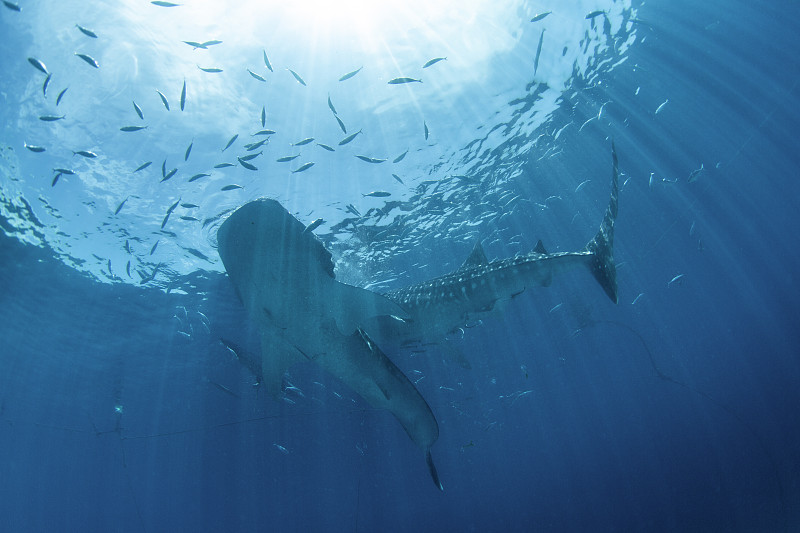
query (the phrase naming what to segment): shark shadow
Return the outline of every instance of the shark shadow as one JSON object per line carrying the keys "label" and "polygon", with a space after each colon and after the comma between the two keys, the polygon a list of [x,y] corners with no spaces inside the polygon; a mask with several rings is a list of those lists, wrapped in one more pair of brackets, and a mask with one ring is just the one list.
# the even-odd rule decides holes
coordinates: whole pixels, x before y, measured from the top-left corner
{"label": "shark shadow", "polygon": [[529,287],[550,285],[553,275],[576,266],[587,267],[612,301],[617,302],[616,273],[613,256],[613,229],[617,214],[618,174],[617,156],[612,144],[613,168],[611,198],[599,231],[582,251],[548,254],[540,244],[530,254],[489,263],[479,243],[462,267],[451,274],[382,295],[336,281],[332,257],[321,241],[274,199],[260,199],[241,206],[219,228],[217,238],[219,255],[242,303],[259,330],[262,342],[261,381],[275,398],[280,394],[283,375],[293,364],[310,360],[337,377],[374,407],[389,410],[424,453],[432,480],[441,491],[442,486],[430,452],[439,435],[438,424],[429,405],[412,383],[378,346],[418,339],[438,340],[449,332],[493,308],[498,301],[512,298]]}

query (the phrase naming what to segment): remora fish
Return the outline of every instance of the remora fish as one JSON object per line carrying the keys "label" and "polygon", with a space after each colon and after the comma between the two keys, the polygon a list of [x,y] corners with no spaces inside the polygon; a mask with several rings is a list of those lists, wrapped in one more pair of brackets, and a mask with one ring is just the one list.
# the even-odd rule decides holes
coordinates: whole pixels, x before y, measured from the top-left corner
{"label": "remora fish", "polygon": [[275,200],[257,200],[240,207],[221,225],[217,235],[218,251],[227,272],[250,318],[260,331],[262,342],[262,378],[267,390],[276,398],[280,395],[283,373],[297,362],[312,361],[341,380],[374,407],[389,410],[423,452],[431,475],[437,487],[442,488],[431,454],[431,448],[438,438],[438,425],[430,407],[408,378],[385,355],[360,325],[376,315],[405,316],[403,310],[388,299],[372,292],[338,282],[335,278],[332,255],[311,232],[304,232],[304,226]]}
{"label": "remora fish", "polygon": [[582,251],[547,253],[541,243],[529,254],[491,262],[487,260],[480,243],[476,244],[472,252],[462,266],[453,273],[418,284],[384,293],[386,297],[397,304],[410,319],[400,320],[390,316],[379,316],[359,324],[380,346],[399,346],[411,341],[440,342],[449,333],[479,318],[527,289],[537,286],[549,286],[556,274],[581,266],[587,267],[614,304],[618,302],[616,271],[613,255],[613,236],[618,204],[618,165],[616,153],[612,143],[613,168],[610,200],[599,230]]}

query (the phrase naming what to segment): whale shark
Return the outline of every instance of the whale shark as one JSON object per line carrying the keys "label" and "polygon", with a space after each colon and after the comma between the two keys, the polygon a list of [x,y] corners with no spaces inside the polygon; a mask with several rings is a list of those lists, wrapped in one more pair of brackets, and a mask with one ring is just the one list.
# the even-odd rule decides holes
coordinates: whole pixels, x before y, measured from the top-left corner
{"label": "whale shark", "polygon": [[433,411],[414,385],[380,348],[417,340],[434,342],[473,319],[491,311],[502,301],[515,297],[530,287],[549,286],[555,275],[576,267],[586,267],[614,303],[618,301],[613,246],[614,226],[618,209],[618,160],[612,143],[611,197],[599,230],[581,251],[548,253],[541,242],[527,255],[489,262],[479,242],[462,266],[453,273],[382,294],[336,281],[332,256],[321,241],[275,199],[257,199],[238,208],[220,226],[217,235],[218,252],[238,296],[261,335],[261,381],[273,397],[280,397],[284,373],[294,364],[311,361],[339,379],[373,407],[390,411],[423,453],[430,474],[437,488],[444,490],[430,452],[440,433]]}
{"label": "whale shark", "polygon": [[401,346],[413,343],[437,343],[456,330],[494,311],[503,303],[536,286],[550,286],[554,276],[577,267],[587,268],[613,303],[618,303],[616,268],[613,255],[614,226],[618,211],[618,159],[612,142],[612,163],[611,195],[601,226],[595,235],[581,251],[548,253],[540,239],[531,253],[489,262],[479,240],[460,268],[449,274],[382,294],[403,309],[407,317],[403,319],[397,315],[381,315],[372,317],[362,326],[374,340],[383,346]]}

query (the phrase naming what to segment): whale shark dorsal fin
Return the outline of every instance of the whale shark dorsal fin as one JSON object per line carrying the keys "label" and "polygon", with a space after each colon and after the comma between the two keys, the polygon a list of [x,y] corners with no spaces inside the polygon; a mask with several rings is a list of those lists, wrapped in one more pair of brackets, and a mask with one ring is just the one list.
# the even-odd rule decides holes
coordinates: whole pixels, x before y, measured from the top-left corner
{"label": "whale shark dorsal fin", "polygon": [[458,270],[465,270],[481,266],[488,264],[488,261],[480,241],[479,239],[475,244],[470,254]]}
{"label": "whale shark dorsal fin", "polygon": [[542,255],[548,254],[540,238],[537,243],[533,250],[535,253],[542,254],[544,254]]}

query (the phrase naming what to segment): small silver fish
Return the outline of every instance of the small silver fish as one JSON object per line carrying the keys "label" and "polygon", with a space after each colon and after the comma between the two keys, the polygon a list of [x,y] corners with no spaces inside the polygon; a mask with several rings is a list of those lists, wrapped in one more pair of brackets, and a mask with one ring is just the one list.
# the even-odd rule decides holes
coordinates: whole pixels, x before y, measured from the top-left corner
{"label": "small silver fish", "polygon": [[230,184],[232,185],[227,185],[221,188],[221,191],[229,191],[237,189],[243,189],[243,186],[242,186],[235,184]]}
{"label": "small silver fish", "polygon": [[149,161],[141,165],[136,169],[135,168],[134,173],[138,172],[148,167],[152,164],[152,161]]}
{"label": "small silver fish", "polygon": [[386,197],[391,196],[391,193],[384,191],[373,191],[371,192],[366,194],[362,194],[363,197]]}
{"label": "small silver fish", "polygon": [[38,118],[42,121],[49,122],[57,121],[60,120],[65,119],[65,115],[58,116],[54,115],[43,115]]}
{"label": "small silver fish", "polygon": [[88,64],[94,67],[95,68],[99,68],[99,64],[98,63],[95,59],[88,55],[76,52],[74,55],[75,55],[83,60]]}
{"label": "small silver fish", "polygon": [[678,274],[670,280],[667,284],[668,288],[669,287],[676,282],[680,284],[681,280],[684,278],[684,274]]}
{"label": "small silver fish", "polygon": [[260,75],[254,72],[249,69],[247,69],[248,73],[255,79],[259,81],[264,82],[266,83],[266,79]]}
{"label": "small silver fish", "polygon": [[309,233],[313,231],[313,230],[317,228],[325,222],[323,218],[318,218],[310,223],[303,231],[303,233]]}
{"label": "small silver fish", "polygon": [[120,131],[127,132],[134,132],[142,130],[147,128],[147,126],[125,126],[121,128],[120,127]]}
{"label": "small silver fish", "polygon": [[334,148],[328,145],[321,143],[316,143],[317,145],[326,150],[332,152],[336,151],[335,150]]}
{"label": "small silver fish", "polygon": [[338,123],[339,126],[342,131],[346,134],[347,132],[346,128],[342,120],[336,115],[334,115],[334,117]]}
{"label": "small silver fish", "polygon": [[535,15],[531,20],[531,22],[536,22],[541,20],[548,16],[548,15],[552,13],[552,11],[548,11]]}
{"label": "small silver fish", "polygon": [[349,143],[355,139],[355,137],[359,135],[362,131],[363,130],[359,130],[359,131],[349,135],[337,144],[341,145],[345,145]]}
{"label": "small silver fish", "polygon": [[327,98],[328,105],[331,110],[336,117],[337,113],[337,112],[331,100],[330,95],[329,93],[328,96],[328,100]]}
{"label": "small silver fish", "polygon": [[404,183],[400,177],[395,174],[392,174],[392,177],[401,184],[405,185],[404,184]]}
{"label": "small silver fish", "polygon": [[[127,202],[128,198],[127,197],[119,204],[114,213],[114,215],[118,215],[119,213],[122,209],[126,202]],[[127,240],[126,242],[126,247],[127,245]]]}
{"label": "small silver fish", "polygon": [[424,136],[425,140],[428,140],[429,134],[429,129],[425,121],[423,121],[424,129]]}
{"label": "small silver fish", "polygon": [[242,167],[252,171],[256,171],[259,169],[253,165],[240,157],[238,158],[237,158]]}
{"label": "small silver fish", "polygon": [[235,134],[228,142],[224,148],[221,150],[224,152],[226,150],[235,142],[239,135],[237,134]]}
{"label": "small silver fish", "polygon": [[28,145],[27,143],[24,143],[24,147],[31,151],[31,152],[38,153],[44,152],[46,150],[44,147],[32,145]]}
{"label": "small silver fish", "polygon": [[587,184],[591,182],[591,181],[592,180],[588,179],[579,184],[576,188],[574,192],[576,193],[583,189]]}
{"label": "small silver fish", "polygon": [[213,168],[218,169],[230,167],[236,166],[235,165],[231,163],[225,162],[226,163],[221,163],[216,165],[215,164]]}
{"label": "small silver fish", "polygon": [[43,73],[47,75],[49,73],[44,63],[41,61],[33,57],[29,57],[28,60],[32,65]]}
{"label": "small silver fish", "polygon": [[88,29],[76,24],[75,27],[85,35],[91,38],[98,38],[98,37],[95,32],[91,31],[93,30]]}
{"label": "small silver fish", "polygon": [[387,159],[372,158],[367,156],[360,155],[354,155],[361,160],[366,162],[375,164],[385,162]]}
{"label": "small silver fish", "polygon": [[42,87],[43,95],[46,99],[47,89],[52,78],[52,73],[49,73],[46,78],[44,82]]}
{"label": "small silver fish", "polygon": [[68,89],[68,88],[69,87],[65,88],[58,94],[56,102],[56,106],[58,106],[60,103],[64,95]]}
{"label": "small silver fish", "polygon": [[307,162],[302,165],[297,169],[292,171],[292,173],[299,173],[309,169],[310,168],[316,163],[312,162]]}
{"label": "small silver fish", "polygon": [[201,43],[193,41],[182,41],[186,44],[193,47],[193,49],[199,49],[197,48],[207,49],[207,47]]}
{"label": "small silver fish", "polygon": [[421,67],[423,68],[427,68],[439,62],[448,59],[445,57],[438,57],[429,60]]}
{"label": "small silver fish", "polygon": [[301,146],[306,145],[314,141],[314,138],[306,138],[293,144],[291,145],[294,146]]}
{"label": "small silver fish", "polygon": [[144,121],[143,113],[141,109],[136,103],[135,101],[132,101],[133,106],[135,110],[135,111],[142,121],[143,119]]}
{"label": "small silver fish", "polygon": [[408,83],[417,82],[422,83],[422,80],[408,77],[397,77],[399,78],[395,78],[388,81],[388,84],[404,84]]}
{"label": "small silver fish", "polygon": [[178,170],[179,169],[175,168],[170,171],[164,175],[161,181],[162,182],[169,180],[171,178],[177,173]]}
{"label": "small silver fish", "polygon": [[353,71],[349,72],[341,77],[339,79],[340,82],[350,79],[360,72],[363,68],[363,66]]}
{"label": "small silver fish", "polygon": [[152,3],[151,4],[161,7],[176,7],[182,5],[170,2],[159,0],[154,0],[150,2]]}
{"label": "small silver fish", "polygon": [[188,182],[192,182],[197,180],[203,177],[207,177],[211,175],[207,173],[200,173],[192,176],[188,181]]}
{"label": "small silver fish", "polygon": [[263,59],[266,67],[272,72],[273,72],[273,68],[269,60],[265,50],[263,50]]}
{"label": "small silver fish", "polygon": [[185,151],[185,156],[184,158],[185,162],[188,161],[189,156],[190,156],[193,146],[193,141],[192,141]]}
{"label": "small silver fish", "polygon": [[277,159],[276,162],[288,162],[293,160],[300,156],[300,154],[296,154],[298,155],[289,156],[285,156]]}
{"label": "small silver fish", "polygon": [[692,183],[698,180],[701,174],[704,170],[704,165],[705,164],[701,163],[701,167],[692,171],[687,179],[688,183]]}
{"label": "small silver fish", "polygon": [[184,111],[186,100],[186,83],[184,79],[180,100],[180,107],[181,111]]}
{"label": "small silver fish", "polygon": [[659,105],[655,111],[655,113],[656,115],[660,113],[667,104],[669,101],[667,98],[663,103]]}
{"label": "small silver fish", "polygon": [[219,73],[223,72],[223,69],[214,67],[200,67],[198,64],[198,67],[201,71],[209,73]]}
{"label": "small silver fish", "polygon": [[21,12],[21,7],[17,4],[14,3],[7,0],[3,0],[3,4],[9,9],[16,12]]}
{"label": "small silver fish", "polygon": [[301,76],[291,69],[287,68],[287,69],[292,75],[301,85],[306,86],[308,85],[306,83]]}
{"label": "small silver fish", "polygon": [[89,151],[79,150],[81,151],[73,151],[73,155],[81,155],[82,157],[91,158],[96,158],[97,154],[93,152]]}
{"label": "small silver fish", "polygon": [[163,104],[168,111],[170,110],[169,104],[167,99],[165,95],[161,92],[158,90],[156,90]]}
{"label": "small silver fish", "polygon": [[261,119],[261,123],[263,129],[265,127],[266,117],[266,111],[265,106],[262,106]]}
{"label": "small silver fish", "polygon": [[393,161],[393,163],[398,163],[403,160],[406,156],[409,150],[406,150],[405,152],[396,157]]}

